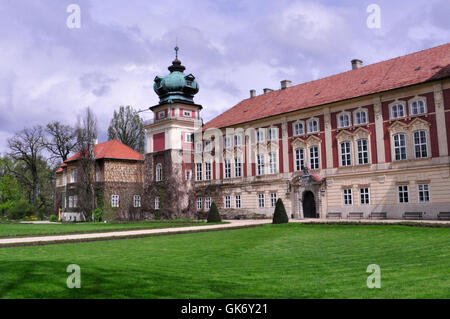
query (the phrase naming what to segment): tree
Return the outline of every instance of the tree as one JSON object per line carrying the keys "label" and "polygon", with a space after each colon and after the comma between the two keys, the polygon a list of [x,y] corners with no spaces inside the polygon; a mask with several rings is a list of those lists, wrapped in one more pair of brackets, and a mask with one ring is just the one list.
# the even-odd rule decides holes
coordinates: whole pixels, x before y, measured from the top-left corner
{"label": "tree", "polygon": [[114,114],[109,126],[108,131],[108,139],[117,139],[140,153],[144,152],[145,133],[143,120],[142,120],[137,111],[136,111],[130,106],[121,106],[118,112],[114,111]]}
{"label": "tree", "polygon": [[85,111],[83,115],[78,118],[78,122],[76,130],[77,142],[76,149],[79,155],[78,162],[78,193],[79,201],[78,199],[79,206],[86,220],[90,219],[95,206],[95,190],[94,186],[95,166],[95,160],[94,147],[97,136],[97,122],[95,116],[89,107]]}
{"label": "tree", "polygon": [[77,144],[76,133],[75,129],[69,125],[65,125],[57,121],[55,121],[48,124],[45,128],[45,133],[49,136],[44,139],[44,145],[50,154],[52,159],[59,159],[63,162],[67,159],[70,153],[75,149]]}
{"label": "tree", "polygon": [[284,205],[281,199],[282,198],[279,198],[276,203],[276,204],[273,217],[273,224],[277,224],[288,223],[289,221]]}
{"label": "tree", "polygon": [[217,207],[215,203],[213,202],[208,213],[207,220],[208,223],[214,223],[221,222],[222,220]]}
{"label": "tree", "polygon": [[35,126],[31,128],[26,128],[15,134],[12,138],[8,139],[9,155],[14,162],[15,160],[15,165],[7,165],[8,168],[23,184],[31,189],[32,196],[31,201],[34,213],[37,214],[39,208],[38,201],[40,180],[39,171],[39,162],[41,159],[41,152],[44,147],[43,142],[43,134],[41,126]]}

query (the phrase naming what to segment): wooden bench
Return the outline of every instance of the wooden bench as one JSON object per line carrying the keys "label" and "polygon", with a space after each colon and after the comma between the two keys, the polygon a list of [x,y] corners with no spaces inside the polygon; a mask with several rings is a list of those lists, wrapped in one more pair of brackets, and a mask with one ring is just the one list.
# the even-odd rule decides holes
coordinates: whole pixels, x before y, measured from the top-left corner
{"label": "wooden bench", "polygon": [[363,219],[364,215],[364,213],[362,212],[350,212],[348,215],[348,219]]}
{"label": "wooden bench", "polygon": [[328,220],[328,218],[332,218],[341,219],[342,215],[342,213],[340,212],[331,212],[326,214]]}
{"label": "wooden bench", "polygon": [[369,216],[370,219],[387,219],[387,213],[385,212],[372,212]]}
{"label": "wooden bench", "polygon": [[450,220],[450,212],[439,212],[438,215],[438,219],[441,220]]}
{"label": "wooden bench", "polygon": [[410,219],[412,220],[423,219],[423,212],[405,212],[403,215],[403,219]]}

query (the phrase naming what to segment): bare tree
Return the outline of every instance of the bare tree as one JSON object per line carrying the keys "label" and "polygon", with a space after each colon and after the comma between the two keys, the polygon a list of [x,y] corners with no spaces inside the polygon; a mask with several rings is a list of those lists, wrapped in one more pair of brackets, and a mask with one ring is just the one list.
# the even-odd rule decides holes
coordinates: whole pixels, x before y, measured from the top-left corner
{"label": "bare tree", "polygon": [[67,159],[70,153],[75,150],[77,143],[77,135],[75,129],[69,125],[65,125],[57,121],[55,121],[48,124],[45,128],[45,132],[48,137],[44,139],[44,145],[50,154],[52,159],[59,159],[63,162]]}
{"label": "bare tree", "polygon": [[76,149],[79,153],[78,166],[78,186],[79,206],[86,220],[90,219],[95,206],[95,190],[94,186],[95,168],[95,160],[94,147],[97,136],[97,122],[95,116],[89,107],[85,111],[83,115],[79,117],[76,132],[77,140]]}
{"label": "bare tree", "polygon": [[109,139],[117,139],[140,153],[144,153],[144,148],[145,134],[143,121],[137,112],[130,106],[121,106],[118,112],[114,111],[114,114],[109,126],[108,131],[108,135]]}
{"label": "bare tree", "polygon": [[[40,154],[44,147],[43,142],[43,134],[41,126],[35,126],[31,128],[26,128],[15,134],[12,138],[8,139],[9,156],[18,163],[23,165],[25,170],[20,170],[15,167],[9,166],[9,170],[23,183],[31,189],[32,195],[31,201],[33,206],[34,212],[37,213],[39,208],[38,204],[39,188],[40,183],[39,172],[39,161],[43,161]],[[30,174],[26,174],[27,171]]]}

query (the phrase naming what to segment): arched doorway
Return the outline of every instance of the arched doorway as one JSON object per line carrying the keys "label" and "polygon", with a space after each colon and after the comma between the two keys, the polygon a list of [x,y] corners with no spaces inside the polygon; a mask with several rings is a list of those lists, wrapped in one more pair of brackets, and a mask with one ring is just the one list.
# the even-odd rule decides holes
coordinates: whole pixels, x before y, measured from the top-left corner
{"label": "arched doorway", "polygon": [[303,194],[303,199],[302,203],[303,213],[304,218],[317,218],[316,208],[316,204],[314,194],[310,191],[305,191]]}

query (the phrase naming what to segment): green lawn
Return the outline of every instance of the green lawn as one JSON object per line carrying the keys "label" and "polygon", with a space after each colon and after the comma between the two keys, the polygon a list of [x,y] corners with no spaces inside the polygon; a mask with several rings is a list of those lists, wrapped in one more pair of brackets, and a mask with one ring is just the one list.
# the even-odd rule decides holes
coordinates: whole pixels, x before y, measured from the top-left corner
{"label": "green lawn", "polygon": [[206,223],[192,220],[176,220],[172,221],[151,221],[119,223],[95,223],[91,222],[87,223],[74,223],[52,224],[32,224],[10,223],[0,223],[0,238],[46,235],[80,233],[87,233],[106,232],[130,230],[163,228],[206,225]]}
{"label": "green lawn", "polygon": [[[297,224],[269,225],[246,229],[134,239],[27,247],[0,248],[0,297],[5,298],[251,298],[450,298],[450,228],[425,228],[400,226],[304,225]],[[81,289],[66,289],[66,267],[70,264],[78,264],[81,268]],[[366,285],[367,276],[366,269],[369,264],[378,264],[381,268],[381,289],[369,289]]]}

